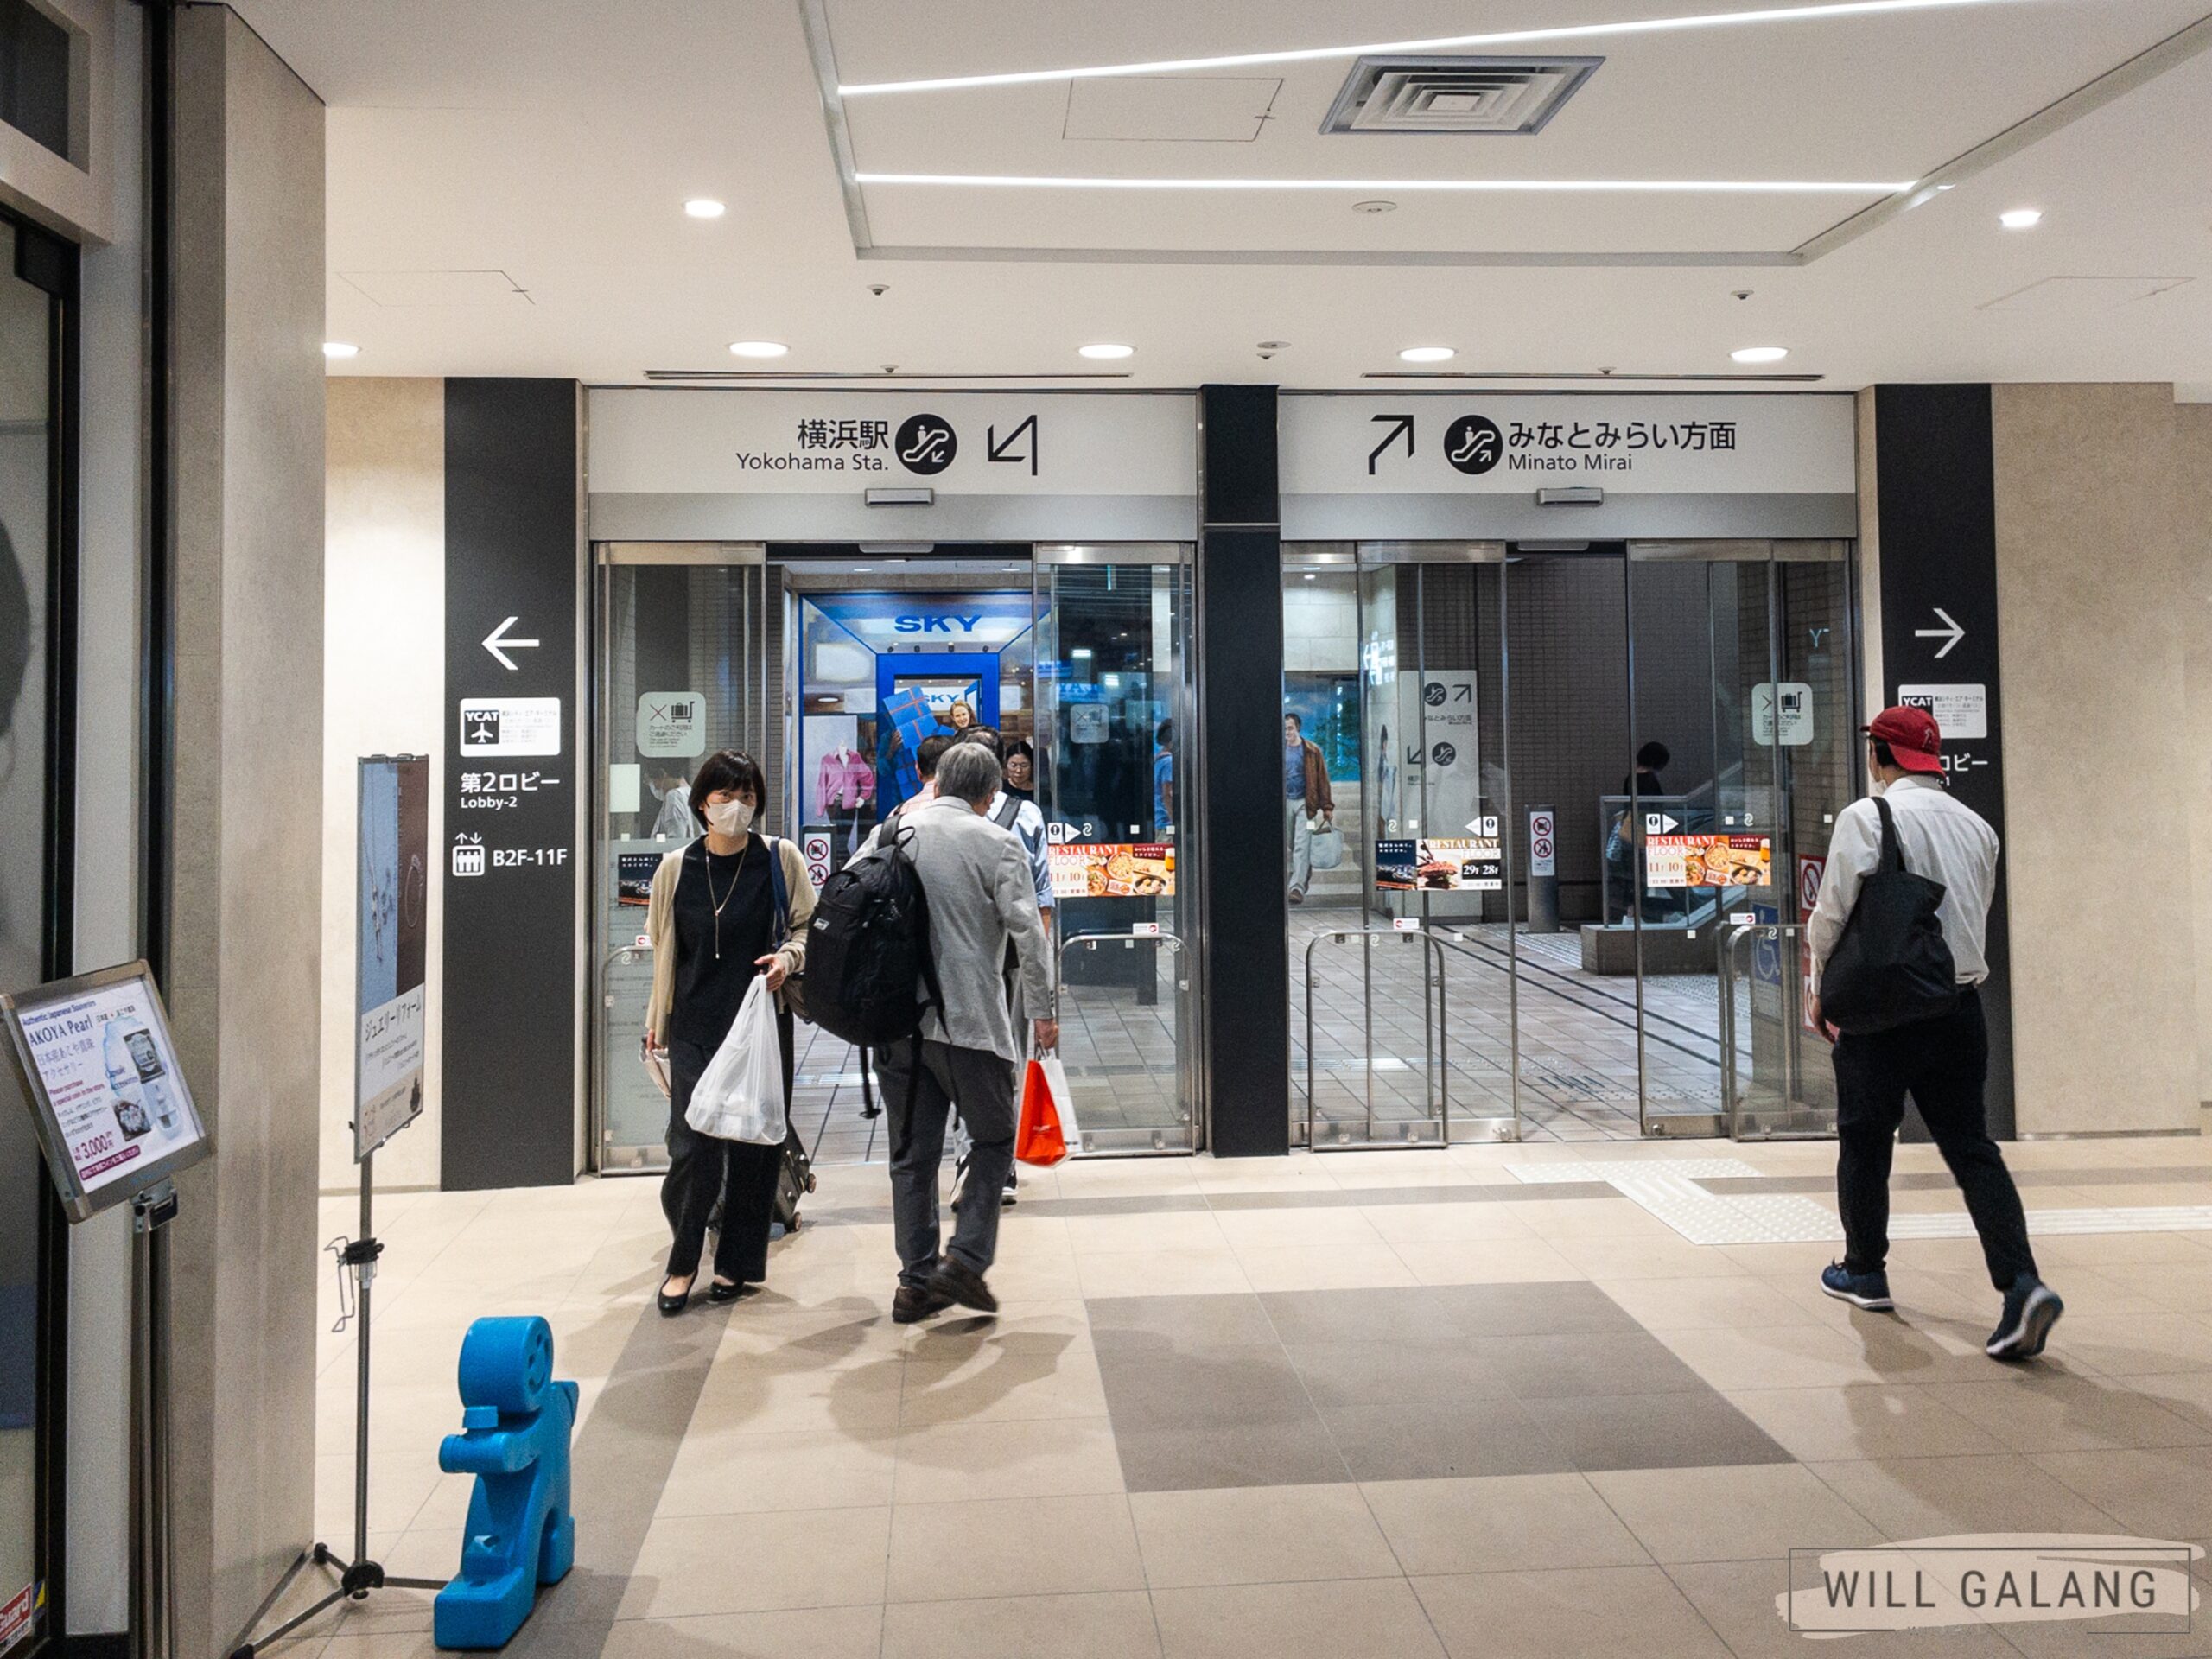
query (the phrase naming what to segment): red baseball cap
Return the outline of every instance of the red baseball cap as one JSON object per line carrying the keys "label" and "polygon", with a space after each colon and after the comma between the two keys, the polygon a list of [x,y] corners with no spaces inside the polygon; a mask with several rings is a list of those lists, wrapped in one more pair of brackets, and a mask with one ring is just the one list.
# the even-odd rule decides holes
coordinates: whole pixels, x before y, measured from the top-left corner
{"label": "red baseball cap", "polygon": [[1939,724],[1927,709],[1916,707],[1897,706],[1884,709],[1865,729],[1869,738],[1888,744],[1897,766],[1907,772],[1936,774],[1943,772]]}

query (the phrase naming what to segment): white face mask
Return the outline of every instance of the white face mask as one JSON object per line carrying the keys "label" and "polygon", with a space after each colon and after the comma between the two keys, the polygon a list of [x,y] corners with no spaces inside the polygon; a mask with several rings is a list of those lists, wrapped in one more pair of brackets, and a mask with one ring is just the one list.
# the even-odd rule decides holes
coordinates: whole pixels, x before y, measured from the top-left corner
{"label": "white face mask", "polygon": [[741,799],[709,804],[705,814],[709,828],[724,837],[734,838],[747,832],[754,814],[754,806]]}

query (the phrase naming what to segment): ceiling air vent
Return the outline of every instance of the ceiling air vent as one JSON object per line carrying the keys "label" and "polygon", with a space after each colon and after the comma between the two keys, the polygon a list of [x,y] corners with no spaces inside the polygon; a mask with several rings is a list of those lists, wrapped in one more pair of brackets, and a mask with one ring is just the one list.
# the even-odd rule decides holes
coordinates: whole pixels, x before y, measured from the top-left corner
{"label": "ceiling air vent", "polygon": [[1540,130],[1605,60],[1599,57],[1522,58],[1375,55],[1359,58],[1322,126],[1322,133],[1449,134],[1531,134]]}

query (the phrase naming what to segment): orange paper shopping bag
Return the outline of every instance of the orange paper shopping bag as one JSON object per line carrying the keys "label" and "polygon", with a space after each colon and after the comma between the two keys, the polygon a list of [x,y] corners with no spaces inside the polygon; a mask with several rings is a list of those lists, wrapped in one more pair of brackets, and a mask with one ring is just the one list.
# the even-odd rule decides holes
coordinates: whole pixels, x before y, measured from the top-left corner
{"label": "orange paper shopping bag", "polygon": [[1049,1168],[1069,1156],[1071,1119],[1067,1111],[1065,1075],[1057,1057],[1027,1061],[1014,1149],[1019,1162]]}

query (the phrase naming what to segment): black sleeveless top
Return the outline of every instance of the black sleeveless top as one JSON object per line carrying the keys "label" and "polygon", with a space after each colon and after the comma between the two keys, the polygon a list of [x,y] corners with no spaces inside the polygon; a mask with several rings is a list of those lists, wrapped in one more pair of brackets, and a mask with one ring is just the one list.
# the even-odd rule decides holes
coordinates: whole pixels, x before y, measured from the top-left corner
{"label": "black sleeveless top", "polygon": [[[726,856],[709,855],[703,837],[685,849],[673,900],[676,963],[669,1038],[714,1050],[724,1040],[757,969],[755,961],[778,945],[768,842],[753,834],[740,854]],[[719,957],[716,950],[715,899],[723,900],[719,922]]]}

